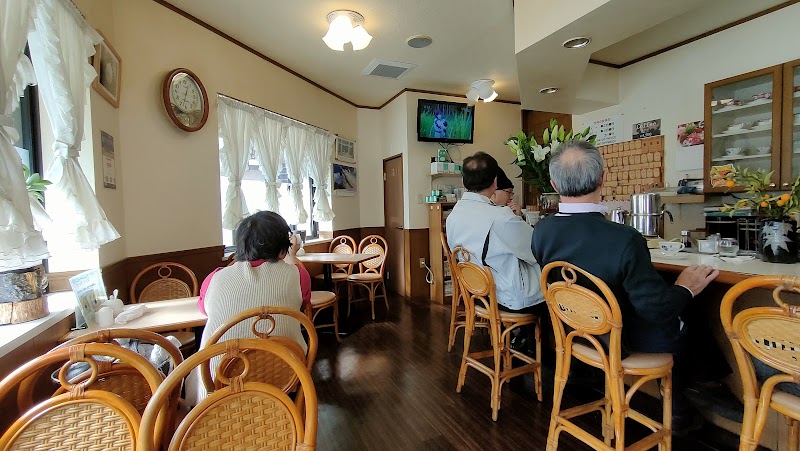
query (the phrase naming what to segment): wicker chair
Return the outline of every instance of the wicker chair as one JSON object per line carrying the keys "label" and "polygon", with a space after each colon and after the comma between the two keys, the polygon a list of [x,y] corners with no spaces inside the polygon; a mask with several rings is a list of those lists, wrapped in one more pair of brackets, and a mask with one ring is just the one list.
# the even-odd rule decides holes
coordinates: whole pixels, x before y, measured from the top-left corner
{"label": "wicker chair", "polygon": [[337,341],[341,341],[338,331],[338,298],[336,293],[327,291],[312,291],[310,304],[306,308],[306,314],[311,320],[313,322],[315,321],[320,312],[328,308],[332,308],[332,323],[328,324],[318,324],[314,323],[315,328],[318,329],[330,327],[333,327]]}
{"label": "wicker chair", "polygon": [[[316,445],[318,406],[316,393],[310,373],[293,352],[275,341],[256,339],[240,339],[227,341],[202,349],[188,359],[170,374],[156,393],[143,415],[137,449],[144,451],[155,451],[157,447],[154,427],[159,410],[167,404],[171,393],[191,371],[212,359],[221,356],[223,361],[237,360],[242,362],[236,366],[243,369],[241,373],[228,377],[221,372],[222,365],[218,366],[216,377],[225,385],[216,391],[190,411],[175,433],[169,446],[169,450],[225,450],[252,451],[270,449],[313,451]],[[303,409],[278,387],[262,382],[250,382],[249,372],[255,369],[259,364],[251,360],[252,356],[265,353],[273,354],[275,358],[294,372],[305,395]]]}
{"label": "wicker chair", "polygon": [[[547,264],[542,270],[541,283],[553,325],[556,344],[556,368],[553,406],[547,444],[547,451],[555,451],[558,446],[558,438],[561,431],[567,432],[596,450],[648,450],[658,445],[658,450],[671,450],[671,432],[672,410],[671,384],[672,354],[653,354],[635,353],[624,359],[621,358],[622,314],[615,296],[603,281],[578,267],[562,261]],[[593,367],[605,370],[606,396],[601,400],[563,410],[561,404],[564,389],[569,373],[572,356]],[[663,414],[663,425],[630,408],[630,399],[645,382],[661,379]],[[595,411],[601,412],[603,441],[579,428],[571,419]],[[630,446],[625,446],[625,418],[633,419],[654,432]],[[601,292],[602,296],[577,283],[578,275],[585,277]],[[607,352],[598,337],[607,334],[611,340]],[[634,382],[626,393],[623,376],[633,377]],[[560,280],[548,284],[548,280],[556,279],[556,271],[560,271]]]}
{"label": "wicker chair", "polygon": [[443,250],[449,266],[453,283],[453,288],[451,300],[451,314],[448,339],[448,345],[447,349],[450,353],[455,342],[456,333],[458,328],[464,328],[467,323],[466,317],[470,314],[465,310],[459,309],[463,302],[459,285],[455,279],[455,262],[452,258],[452,255],[444,232],[440,232],[440,238]]}
{"label": "wicker chair", "polygon": [[[361,240],[359,247],[359,253],[364,254],[374,254],[376,257],[359,264],[360,272],[356,274],[352,274],[347,278],[350,288],[357,292],[356,288],[361,287],[367,290],[368,294],[367,298],[352,299],[352,296],[348,295],[348,318],[350,314],[350,307],[352,303],[369,300],[372,308],[372,319],[375,320],[375,315],[374,304],[377,297],[383,297],[388,311],[389,307],[384,280],[384,270],[386,258],[388,254],[388,246],[384,238],[378,235],[370,235]],[[379,286],[383,291],[383,295],[375,295]]]}
{"label": "wicker chair", "polygon": [[[59,379],[63,393],[43,401],[23,413],[0,438],[0,449],[77,449],[134,450],[139,433],[140,417],[134,406],[116,394],[92,388],[101,376],[101,365],[94,357],[108,357],[120,360],[136,369],[146,381],[151,392],[155,393],[162,380],[162,375],[143,357],[119,346],[100,343],[90,343],[54,350],[25,364],[0,381],[0,399],[5,398],[23,381],[34,375],[39,374],[54,365],[65,362],[59,372]],[[74,383],[66,380],[67,370],[76,362],[87,362],[92,370],[88,378]],[[164,424],[163,406],[152,410],[153,445],[158,447]],[[165,392],[165,405],[173,392]]]}
{"label": "wicker chair", "polygon": [[[740,437],[740,451],[753,450],[757,448],[770,408],[785,416],[789,427],[789,450],[797,450],[799,445],[800,397],[782,391],[776,386],[781,383],[800,383],[800,307],[786,304],[781,298],[782,293],[800,294],[800,278],[785,276],[756,276],[738,283],[728,291],[721,302],[720,315],[725,332],[731,342],[743,384],[744,417]],[[773,289],[772,298],[777,306],[747,308],[733,316],[733,305],[744,293],[755,288]],[[752,358],[756,359],[779,372],[760,384],[757,379]]]}
{"label": "wicker chair", "polygon": [[[130,303],[139,303],[199,296],[199,287],[197,278],[193,271],[184,265],[173,262],[163,262],[148,266],[137,274],[130,287]],[[195,344],[195,333],[191,330],[186,329],[168,333],[180,341],[182,348],[193,348]],[[138,285],[142,279],[150,282],[142,289],[138,291]],[[183,278],[173,277],[173,270],[183,274]]]}
{"label": "wicker chair", "polygon": [[[332,240],[329,245],[329,253],[344,254],[351,254],[355,253],[357,249],[355,241],[350,236],[344,235],[340,235]],[[333,291],[338,294],[341,284],[347,282],[347,278],[352,274],[353,264],[340,264],[332,266],[332,271]],[[314,279],[324,281],[324,274],[317,274]]]}
{"label": "wicker chair", "polygon": [[[292,353],[310,371],[314,363],[318,346],[318,338],[313,324],[309,318],[300,311],[284,307],[275,307],[263,306],[242,312],[231,318],[215,331],[203,347],[207,348],[217,344],[226,332],[235,326],[251,320],[250,329],[257,338],[279,343]],[[287,393],[296,390],[299,381],[293,369],[273,353],[267,352],[255,352],[249,356],[249,360],[253,365],[244,379],[245,382],[256,381],[269,384],[280,388]],[[271,335],[276,325],[274,315],[284,315],[299,321],[308,334],[307,346],[308,350],[305,354],[300,345],[290,338]],[[212,361],[208,360],[201,364],[200,371],[203,383],[209,393],[220,388],[225,384],[223,379],[212,378],[211,369]],[[241,366],[243,362],[240,358],[228,361],[221,361],[216,374],[228,379],[233,374],[239,374],[242,370]],[[258,330],[258,324],[264,320],[267,324],[266,331]]]}
{"label": "wicker chair", "polygon": [[[538,400],[542,401],[541,347],[539,318],[535,315],[500,311],[498,307],[494,281],[490,269],[470,262],[471,254],[464,248],[459,246],[454,249],[451,257],[457,261],[454,274],[463,296],[467,312],[475,312],[471,315],[467,315],[464,338],[464,347],[456,391],[460,393],[465,381],[467,369],[471,367],[490,377],[492,386],[491,397],[492,419],[496,421],[500,407],[502,385],[514,377],[529,373],[533,373],[535,389]],[[510,345],[511,330],[531,324],[535,325],[536,357],[532,358],[523,353],[513,350]],[[476,319],[487,320],[490,333],[492,349],[470,353],[470,341],[476,325]],[[524,364],[516,368],[512,368],[512,361],[515,357]],[[493,363],[490,367],[479,360],[493,358]]]}

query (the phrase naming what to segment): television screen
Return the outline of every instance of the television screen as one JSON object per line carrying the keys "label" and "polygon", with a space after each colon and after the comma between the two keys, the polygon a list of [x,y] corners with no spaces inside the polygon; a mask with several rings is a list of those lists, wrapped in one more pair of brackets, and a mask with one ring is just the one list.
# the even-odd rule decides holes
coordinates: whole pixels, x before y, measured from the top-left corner
{"label": "television screen", "polygon": [[474,107],[467,104],[419,99],[417,121],[418,141],[448,143],[472,143],[474,128]]}

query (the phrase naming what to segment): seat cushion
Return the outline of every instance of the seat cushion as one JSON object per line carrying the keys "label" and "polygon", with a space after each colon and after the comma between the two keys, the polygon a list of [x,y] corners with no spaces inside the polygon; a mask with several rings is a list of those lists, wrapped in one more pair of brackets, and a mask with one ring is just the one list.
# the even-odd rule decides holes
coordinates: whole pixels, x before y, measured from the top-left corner
{"label": "seat cushion", "polygon": [[795,418],[800,417],[800,397],[778,390],[775,390],[772,395],[772,399],[773,407],[782,412],[795,412]]}
{"label": "seat cushion", "polygon": [[363,282],[372,282],[379,281],[383,280],[383,276],[379,274],[371,273],[360,273],[356,274],[353,274],[348,277],[348,280],[352,281]]}
{"label": "seat cushion", "polygon": [[[332,275],[331,279],[334,281],[340,281],[344,280],[348,278],[348,274],[342,273],[332,273]],[[324,274],[320,274],[313,277],[316,278],[314,279],[324,280]]]}
{"label": "seat cushion", "polygon": [[336,296],[333,292],[325,291],[311,291],[311,306],[316,307],[321,306],[329,303],[335,300]]}
{"label": "seat cushion", "polygon": [[[635,353],[622,360],[622,367],[626,370],[641,370],[662,368],[667,367],[672,365],[673,358],[672,354],[666,353]],[[573,353],[597,364],[602,366],[602,360],[600,354],[592,347],[578,343],[573,343]]]}
{"label": "seat cushion", "polygon": [[[517,322],[535,320],[537,315],[526,313],[521,313],[509,312],[501,310],[499,312],[501,321],[506,322]],[[476,305],[475,308],[477,315],[484,318],[488,318],[489,315],[487,310],[485,308]]]}

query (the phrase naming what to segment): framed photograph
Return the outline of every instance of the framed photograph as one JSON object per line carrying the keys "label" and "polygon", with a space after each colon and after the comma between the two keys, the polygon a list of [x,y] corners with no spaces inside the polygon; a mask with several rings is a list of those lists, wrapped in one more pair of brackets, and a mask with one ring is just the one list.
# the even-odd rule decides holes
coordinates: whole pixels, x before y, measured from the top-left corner
{"label": "framed photograph", "polygon": [[357,168],[354,166],[345,165],[334,163],[333,166],[333,182],[334,194],[338,196],[355,196],[357,193]]}
{"label": "framed photograph", "polygon": [[355,142],[347,140],[337,136],[336,141],[335,155],[334,156],[335,160],[350,163],[356,163],[355,148]]}
{"label": "framed photograph", "polygon": [[98,31],[104,39],[96,48],[96,52],[93,58],[93,65],[99,76],[95,79],[92,84],[95,90],[113,106],[118,109],[121,90],[121,75],[122,63],[121,59],[106,37]]}

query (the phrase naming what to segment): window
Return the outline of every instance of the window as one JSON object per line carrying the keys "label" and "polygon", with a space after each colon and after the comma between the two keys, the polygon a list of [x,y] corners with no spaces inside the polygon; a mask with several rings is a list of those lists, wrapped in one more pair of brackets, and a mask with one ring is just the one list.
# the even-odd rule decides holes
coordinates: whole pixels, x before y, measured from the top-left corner
{"label": "window", "polygon": [[[25,90],[23,95],[20,99],[20,106],[12,115],[15,127],[19,135],[19,139],[14,144],[15,147],[23,163],[33,172],[42,173],[41,147],[39,138],[40,132],[38,101],[38,94],[36,86],[28,86]],[[25,54],[29,54],[27,50]]]}

